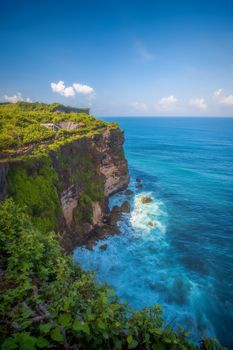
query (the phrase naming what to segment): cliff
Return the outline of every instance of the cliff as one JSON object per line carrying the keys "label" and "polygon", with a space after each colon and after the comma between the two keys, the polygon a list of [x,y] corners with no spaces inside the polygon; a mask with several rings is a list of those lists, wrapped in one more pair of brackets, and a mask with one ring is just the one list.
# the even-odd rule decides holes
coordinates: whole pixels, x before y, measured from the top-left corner
{"label": "cliff", "polygon": [[[163,322],[161,311],[159,305],[138,311],[134,311],[126,304],[121,304],[113,291],[106,285],[97,284],[92,275],[76,266],[60,246],[57,238],[68,253],[76,244],[85,243],[99,232],[104,232],[107,226],[111,226],[112,219],[109,215],[108,198],[114,193],[127,187],[129,180],[128,169],[123,150],[124,135],[117,125],[96,120],[91,116],[53,111],[54,105],[20,103],[15,105],[0,104],[0,199],[0,280],[0,349],[80,349],[172,349],[212,349],[225,350],[214,340],[202,338],[199,347],[189,342],[184,331],[180,330],[175,332]],[[43,124],[58,125],[58,129],[47,129]]]}
{"label": "cliff", "polygon": [[58,143],[56,136],[53,142],[39,144],[39,152],[30,147],[22,150],[13,150],[15,155],[7,150],[11,157],[0,162],[0,201],[11,195],[21,206],[26,206],[34,224],[45,233],[49,230],[55,230],[58,234],[62,246],[69,252],[78,244],[84,244],[102,228],[106,229],[109,214],[108,201],[109,196],[127,187],[129,180],[127,162],[124,156],[123,146],[124,140],[124,133],[116,126],[111,126],[107,124],[98,129],[75,138],[73,136]]}

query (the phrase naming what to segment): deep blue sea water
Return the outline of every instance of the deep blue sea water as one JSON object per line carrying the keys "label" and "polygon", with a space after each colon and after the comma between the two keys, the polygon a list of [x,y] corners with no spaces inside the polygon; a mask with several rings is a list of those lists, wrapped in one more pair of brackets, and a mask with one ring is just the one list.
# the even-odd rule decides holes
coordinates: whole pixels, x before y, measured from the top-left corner
{"label": "deep blue sea water", "polygon": [[[121,299],[128,302],[137,309],[159,303],[163,306],[165,320],[175,327],[178,323],[191,330],[195,338],[208,335],[218,337],[223,344],[233,350],[233,118],[129,118],[113,118],[109,119],[118,122],[125,132],[125,151],[128,161],[131,178],[130,188],[136,193],[130,200],[132,208],[130,214],[125,214],[120,223],[121,234],[104,239],[109,248],[105,251],[98,248],[104,241],[97,243],[92,251],[78,247],[73,256],[85,269],[96,271],[98,281],[103,282],[107,281],[114,288]],[[110,205],[119,204],[126,200],[124,195],[116,194],[110,200]],[[145,194],[154,199],[152,203],[142,204],[141,199]],[[141,177],[143,185],[142,189],[135,189],[136,177]],[[154,222],[154,227],[148,226],[149,221]]]}

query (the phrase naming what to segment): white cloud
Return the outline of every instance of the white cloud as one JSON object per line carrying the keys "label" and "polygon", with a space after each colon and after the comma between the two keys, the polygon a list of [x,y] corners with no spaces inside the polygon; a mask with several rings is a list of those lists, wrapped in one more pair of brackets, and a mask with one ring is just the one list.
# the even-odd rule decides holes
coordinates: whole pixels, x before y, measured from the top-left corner
{"label": "white cloud", "polygon": [[51,83],[51,87],[53,91],[54,92],[58,93],[63,96],[66,97],[71,97],[75,96],[75,91],[73,87],[72,86],[66,87],[65,86],[64,81],[60,81],[57,83]]}
{"label": "white cloud", "polygon": [[221,95],[222,91],[222,89],[217,89],[219,90],[214,91],[214,93],[213,93],[215,97],[217,97]]}
{"label": "white cloud", "polygon": [[136,47],[138,52],[141,57],[142,58],[146,61],[153,61],[156,57],[156,55],[149,50],[142,42],[138,41],[137,43],[136,41]]}
{"label": "white cloud", "polygon": [[145,103],[136,101],[131,103],[130,102],[130,107],[132,107],[135,111],[140,112],[146,112],[148,109],[147,105]]}
{"label": "white cloud", "polygon": [[223,96],[222,101],[223,104],[228,105],[233,105],[233,95],[228,95],[230,96]]}
{"label": "white cloud", "polygon": [[83,85],[79,83],[75,83],[74,82],[73,87],[77,93],[80,93],[86,95],[90,95],[95,93],[93,88],[87,85]]}
{"label": "white cloud", "polygon": [[233,106],[233,95],[225,95],[221,92],[224,90],[221,89],[217,89],[219,90],[216,90],[213,94],[216,99],[217,97],[218,102],[225,105],[229,106]]}
{"label": "white cloud", "polygon": [[159,102],[158,103],[158,108],[159,110],[164,111],[171,112],[177,110],[177,104],[178,100],[175,96],[171,95],[170,96],[161,98]]}
{"label": "white cloud", "polygon": [[93,98],[95,96],[95,92],[93,88],[87,85],[83,85],[79,83],[73,83],[72,86],[65,87],[64,81],[60,81],[57,83],[52,82],[51,85],[52,91],[61,95],[61,96],[68,97],[73,97],[77,94],[79,94],[88,95],[88,96]]}
{"label": "white cloud", "polygon": [[204,98],[194,98],[196,99],[191,99],[190,101],[190,105],[202,110],[206,110],[207,108],[207,104]]}
{"label": "white cloud", "polygon": [[12,96],[4,95],[3,98],[5,101],[12,103],[16,103],[20,101],[23,101],[31,103],[32,101],[29,97],[25,98],[23,98],[21,93],[18,93]]}

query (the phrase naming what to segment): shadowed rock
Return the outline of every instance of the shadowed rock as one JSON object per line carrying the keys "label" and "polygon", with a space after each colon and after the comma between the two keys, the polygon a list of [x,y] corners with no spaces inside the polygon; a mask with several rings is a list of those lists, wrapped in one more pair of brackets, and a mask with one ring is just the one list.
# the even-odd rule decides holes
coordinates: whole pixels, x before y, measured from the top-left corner
{"label": "shadowed rock", "polygon": [[105,251],[108,247],[108,245],[106,244],[102,244],[104,245],[99,246],[99,249]]}
{"label": "shadowed rock", "polygon": [[125,201],[121,206],[121,210],[122,212],[126,212],[129,213],[130,211],[130,203],[127,201]]}
{"label": "shadowed rock", "polygon": [[128,189],[123,193],[127,196],[132,196],[134,193],[132,190]]}

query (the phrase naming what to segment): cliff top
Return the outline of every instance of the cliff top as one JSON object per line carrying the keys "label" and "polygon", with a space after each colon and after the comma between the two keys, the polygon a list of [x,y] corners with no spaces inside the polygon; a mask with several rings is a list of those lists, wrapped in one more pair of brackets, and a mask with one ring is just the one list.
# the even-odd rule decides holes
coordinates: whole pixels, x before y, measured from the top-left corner
{"label": "cliff top", "polygon": [[47,104],[43,103],[36,103],[18,102],[14,104],[8,103],[0,103],[0,159],[5,159],[14,157],[21,157],[28,154],[35,155],[39,153],[59,147],[63,144],[85,136],[89,137],[95,134],[101,133],[108,128],[118,128],[117,123],[108,123],[97,119],[89,115],[89,109],[80,109],[64,106],[58,103]]}

